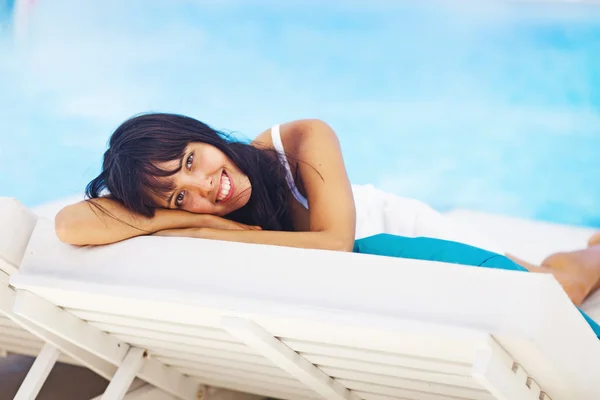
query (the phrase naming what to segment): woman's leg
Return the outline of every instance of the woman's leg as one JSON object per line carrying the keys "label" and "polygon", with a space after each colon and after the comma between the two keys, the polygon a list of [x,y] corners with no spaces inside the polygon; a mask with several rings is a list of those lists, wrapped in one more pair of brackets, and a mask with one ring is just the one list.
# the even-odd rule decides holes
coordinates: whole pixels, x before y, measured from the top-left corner
{"label": "woman's leg", "polygon": [[588,247],[584,249],[570,252],[561,252],[553,254],[543,260],[540,266],[533,265],[511,255],[506,255],[511,259],[531,272],[544,273],[551,273],[563,287],[567,294],[576,306],[580,306],[587,297],[596,290],[600,288],[600,232],[590,238]]}

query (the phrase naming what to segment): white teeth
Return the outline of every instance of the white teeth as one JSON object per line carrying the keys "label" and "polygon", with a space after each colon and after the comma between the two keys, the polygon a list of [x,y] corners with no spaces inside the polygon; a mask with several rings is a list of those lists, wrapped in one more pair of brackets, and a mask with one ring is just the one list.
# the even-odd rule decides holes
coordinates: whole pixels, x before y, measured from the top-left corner
{"label": "white teeth", "polygon": [[217,198],[219,200],[223,200],[229,193],[231,188],[231,184],[229,179],[227,175],[223,174],[222,176],[221,183],[221,190]]}

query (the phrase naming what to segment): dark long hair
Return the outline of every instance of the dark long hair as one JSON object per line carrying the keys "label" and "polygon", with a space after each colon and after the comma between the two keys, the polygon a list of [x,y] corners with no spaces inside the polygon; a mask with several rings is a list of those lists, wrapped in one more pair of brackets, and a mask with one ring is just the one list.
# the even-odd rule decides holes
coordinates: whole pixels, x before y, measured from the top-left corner
{"label": "dark long hair", "polygon": [[120,201],[127,209],[151,218],[158,207],[156,196],[162,196],[172,188],[169,181],[161,178],[171,176],[181,169],[167,170],[159,168],[156,164],[181,159],[188,144],[195,142],[208,143],[221,151],[248,177],[252,187],[251,197],[245,206],[228,215],[227,218],[241,223],[260,226],[268,230],[293,230],[288,206],[289,192],[285,179],[285,168],[279,161],[274,150],[258,148],[233,139],[226,135],[193,118],[176,114],[152,113],[135,116],[121,124],[112,135],[109,142],[109,147],[104,154],[102,172],[86,186],[86,196],[91,199],[100,197],[107,190],[115,200]]}

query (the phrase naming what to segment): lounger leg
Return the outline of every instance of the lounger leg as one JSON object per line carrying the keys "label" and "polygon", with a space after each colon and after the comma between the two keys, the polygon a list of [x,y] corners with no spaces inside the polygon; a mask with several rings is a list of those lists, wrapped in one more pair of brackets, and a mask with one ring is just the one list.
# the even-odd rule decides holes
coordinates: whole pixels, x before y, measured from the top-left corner
{"label": "lounger leg", "polygon": [[14,399],[15,400],[34,400],[37,396],[53,367],[58,359],[60,352],[57,348],[50,344],[46,343],[37,357],[20,387]]}
{"label": "lounger leg", "polygon": [[131,384],[142,367],[146,356],[146,352],[144,349],[136,348],[131,348],[128,352],[123,362],[110,382],[104,394],[102,395],[101,400],[122,400],[125,396]]}

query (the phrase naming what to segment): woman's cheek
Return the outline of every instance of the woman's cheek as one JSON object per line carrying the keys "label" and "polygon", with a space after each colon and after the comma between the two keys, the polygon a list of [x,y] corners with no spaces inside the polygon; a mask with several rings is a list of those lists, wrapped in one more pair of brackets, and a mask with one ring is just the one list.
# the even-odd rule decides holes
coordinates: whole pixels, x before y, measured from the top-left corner
{"label": "woman's cheek", "polygon": [[212,211],[211,203],[206,199],[202,198],[198,199],[193,199],[193,204],[188,211],[195,213],[211,213]]}

